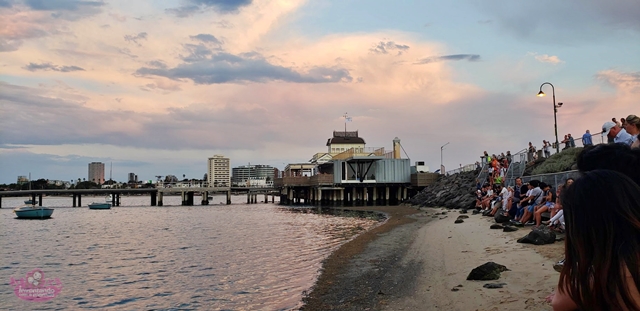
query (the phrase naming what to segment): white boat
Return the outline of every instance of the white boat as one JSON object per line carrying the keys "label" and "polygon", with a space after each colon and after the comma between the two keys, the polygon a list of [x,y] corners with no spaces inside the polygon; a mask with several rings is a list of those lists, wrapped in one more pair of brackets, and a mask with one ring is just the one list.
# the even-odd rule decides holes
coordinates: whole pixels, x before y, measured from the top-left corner
{"label": "white boat", "polygon": [[54,209],[46,207],[38,206],[40,207],[32,206],[22,206],[14,209],[14,213],[16,214],[17,218],[24,219],[43,219],[50,218],[54,210]]}

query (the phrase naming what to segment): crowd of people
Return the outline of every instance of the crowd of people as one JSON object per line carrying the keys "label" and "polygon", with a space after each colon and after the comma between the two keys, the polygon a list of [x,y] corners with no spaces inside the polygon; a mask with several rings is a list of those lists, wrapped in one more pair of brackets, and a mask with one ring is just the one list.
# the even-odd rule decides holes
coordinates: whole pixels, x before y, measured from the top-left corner
{"label": "crowd of people", "polygon": [[[608,143],[625,143],[634,148],[640,148],[640,140],[637,139],[640,132],[640,117],[633,115],[629,115],[625,118],[621,118],[619,122],[615,117],[603,125],[601,134],[607,137]],[[576,147],[576,139],[569,133],[563,136],[565,138],[558,143],[564,144],[563,150]],[[586,130],[584,134],[577,140],[581,140],[584,147],[593,146],[593,138],[590,130]],[[547,158],[551,156],[551,148],[555,148],[555,144],[544,139],[542,142],[543,157]],[[534,161],[538,159],[537,149],[530,141],[527,149],[528,157],[528,161]]]}
{"label": "crowd of people", "polygon": [[[478,191],[477,209],[484,210],[484,216],[500,213],[512,219],[512,224],[543,226],[566,233],[565,240],[565,260],[561,261],[558,288],[548,298],[555,310],[640,310],[640,222],[640,148],[633,148],[628,144],[619,142],[585,147],[576,160],[581,177],[575,180],[570,178],[554,192],[550,185],[534,180],[524,185],[521,178],[517,178],[514,187],[506,187],[501,184],[484,184]],[[551,212],[550,221],[542,221],[543,212]]]}
{"label": "crowd of people", "polygon": [[[558,263],[560,274],[558,287],[548,298],[555,311],[568,310],[640,310],[640,138],[640,118],[635,115],[629,115],[618,122],[615,118],[603,124],[601,134],[607,137],[608,143],[594,146],[591,134],[588,129],[581,138],[584,148],[578,155],[577,162],[580,178],[567,180],[556,189],[536,179],[524,184],[521,178],[516,178],[514,186],[504,186],[502,172],[512,162],[505,156],[501,157],[484,153],[490,164],[490,178],[482,185],[478,180],[476,208],[488,216],[495,216],[499,213],[510,219],[511,224],[518,226],[530,225],[535,227],[546,226],[553,230],[565,233],[565,259]],[[575,139],[568,133],[562,142],[566,148],[575,147]],[[552,144],[543,139],[544,156],[549,157]],[[530,142],[528,151],[533,158],[537,153],[534,145]],[[542,217],[545,212],[550,212],[550,219],[543,222]]]}

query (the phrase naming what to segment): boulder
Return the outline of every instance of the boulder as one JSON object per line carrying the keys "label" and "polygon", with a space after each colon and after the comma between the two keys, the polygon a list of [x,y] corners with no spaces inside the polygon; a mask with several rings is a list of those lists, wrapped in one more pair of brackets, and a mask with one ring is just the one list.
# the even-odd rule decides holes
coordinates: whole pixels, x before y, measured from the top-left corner
{"label": "boulder", "polygon": [[494,224],[490,226],[490,229],[503,229],[505,228],[501,225],[497,224]]}
{"label": "boulder", "polygon": [[504,223],[510,220],[510,218],[502,213],[501,212],[497,212],[494,217],[496,223]]}
{"label": "boulder", "polygon": [[518,243],[525,243],[538,245],[551,244],[555,242],[556,238],[555,232],[546,227],[541,227],[539,228],[534,228],[530,233],[523,237],[517,240]]}
{"label": "boulder", "polygon": [[466,219],[470,217],[467,215],[460,215],[459,214],[458,219]]}
{"label": "boulder", "polygon": [[431,207],[438,206],[443,206],[455,209],[469,209],[475,207],[475,180],[480,171],[473,171],[469,172],[462,172],[457,174],[453,174],[449,176],[439,176],[435,183],[425,188],[410,199],[409,203],[415,206],[427,206]]}
{"label": "boulder", "polygon": [[462,223],[465,221],[462,219],[457,219],[453,222],[456,224]]}
{"label": "boulder", "polygon": [[506,266],[498,264],[494,262],[488,262],[484,264],[473,269],[468,275],[467,280],[496,280],[500,278],[500,273],[506,271],[510,271]]}
{"label": "boulder", "polygon": [[511,232],[516,231],[519,229],[511,226],[505,225],[503,229],[503,232]]}

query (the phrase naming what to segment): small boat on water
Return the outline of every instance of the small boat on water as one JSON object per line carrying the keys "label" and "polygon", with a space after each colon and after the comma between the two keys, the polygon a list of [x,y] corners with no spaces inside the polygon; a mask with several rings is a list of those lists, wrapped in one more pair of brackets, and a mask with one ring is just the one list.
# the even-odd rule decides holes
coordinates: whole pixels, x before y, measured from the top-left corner
{"label": "small boat on water", "polygon": [[110,195],[105,198],[105,202],[103,203],[98,202],[94,202],[88,205],[89,209],[110,209],[111,207],[111,195]]}
{"label": "small boat on water", "polygon": [[89,209],[109,209],[111,208],[111,204],[109,203],[98,203],[94,202],[88,205]]}
{"label": "small boat on water", "polygon": [[38,204],[38,203],[37,199],[36,201],[34,201],[30,199],[27,200],[26,201],[25,199],[24,204],[29,205],[34,205]]}
{"label": "small boat on water", "polygon": [[13,210],[17,217],[21,219],[43,219],[50,218],[54,210],[54,209],[46,207],[38,206],[38,207],[31,205],[22,206],[17,208]]}

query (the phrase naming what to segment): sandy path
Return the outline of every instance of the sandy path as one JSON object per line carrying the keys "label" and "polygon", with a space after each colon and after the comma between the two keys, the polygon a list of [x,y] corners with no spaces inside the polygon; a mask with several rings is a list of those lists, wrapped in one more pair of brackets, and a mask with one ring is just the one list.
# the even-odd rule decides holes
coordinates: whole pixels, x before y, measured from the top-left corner
{"label": "sandy path", "polygon": [[[526,227],[512,233],[505,233],[500,230],[490,230],[489,226],[494,222],[491,218],[468,214],[469,218],[460,224],[453,224],[459,213],[451,210],[444,219],[436,219],[420,228],[415,239],[401,262],[402,265],[413,266],[418,262],[421,267],[415,286],[400,297],[395,297],[386,301],[382,310],[548,310],[552,308],[543,300],[556,286],[559,274],[552,267],[554,260],[562,257],[562,241],[551,245],[539,246],[517,243],[516,239],[525,235],[531,228]],[[500,279],[496,281],[467,281],[466,277],[472,269],[488,261],[492,261],[506,266],[510,271],[503,272]],[[507,283],[503,289],[489,289],[483,288],[484,283]],[[429,215],[442,210],[436,209],[427,209]],[[459,284],[458,291],[451,290]]]}

